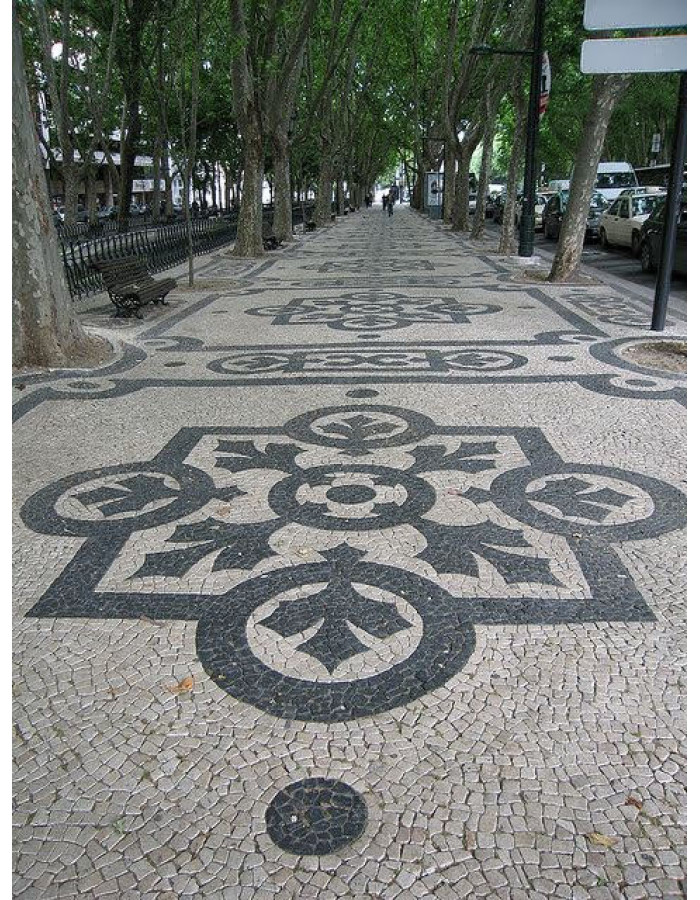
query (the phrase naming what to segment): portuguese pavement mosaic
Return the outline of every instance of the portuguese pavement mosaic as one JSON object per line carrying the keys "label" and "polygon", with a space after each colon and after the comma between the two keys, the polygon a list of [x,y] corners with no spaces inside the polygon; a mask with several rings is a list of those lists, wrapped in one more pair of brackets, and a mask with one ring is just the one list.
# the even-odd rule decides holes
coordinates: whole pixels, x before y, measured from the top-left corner
{"label": "portuguese pavement mosaic", "polygon": [[357,214],[253,265],[220,253],[204,261],[195,291],[178,290],[168,308],[151,310],[144,321],[113,324],[99,303],[85,319],[125,341],[119,360],[100,370],[28,374],[15,380],[15,755],[16,895],[23,897],[373,897],[634,898],[684,896],[683,684],[685,383],[682,377],[634,365],[623,352],[632,341],[649,337],[645,307],[604,287],[528,286],[517,282],[510,262],[462,244],[405,209],[391,219],[374,210]]}

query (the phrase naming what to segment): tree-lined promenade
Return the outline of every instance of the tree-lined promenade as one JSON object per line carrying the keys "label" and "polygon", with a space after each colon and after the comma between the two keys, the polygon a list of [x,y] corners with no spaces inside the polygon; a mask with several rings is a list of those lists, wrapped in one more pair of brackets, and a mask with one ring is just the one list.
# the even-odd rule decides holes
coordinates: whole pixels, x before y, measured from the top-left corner
{"label": "tree-lined promenade", "polygon": [[[92,221],[96,220],[99,166],[106,167],[120,227],[127,229],[138,159],[150,161],[150,207],[154,223],[173,214],[173,180],[181,179],[185,221],[198,194],[225,210],[236,208],[239,223],[234,253],[245,258],[263,255],[263,186],[269,187],[274,205],[273,233],[280,242],[292,239],[292,203],[314,198],[316,226],[326,227],[347,202],[357,209],[378,182],[394,183],[399,172],[415,208],[422,211],[425,172],[444,171],[443,218],[456,230],[482,236],[489,183],[499,177],[507,188],[499,251],[515,253],[515,200],[522,181],[528,80],[528,59],[489,51],[531,46],[534,0],[265,0],[13,0],[15,153],[34,152],[38,182],[31,186],[20,155],[13,187],[15,242],[24,246],[16,263],[16,336],[27,332],[35,318],[21,313],[32,295],[40,305],[67,294],[52,252],[35,259],[31,245],[55,242],[46,177],[60,179],[66,225],[74,224],[80,202]],[[643,162],[651,133],[662,133],[662,147],[669,147],[675,99],[675,76],[583,76],[577,60],[582,39],[581,4],[572,0],[549,0],[544,39],[553,70],[552,100],[540,128],[538,169],[548,178],[572,176],[570,206],[550,278],[563,281],[574,275],[580,260],[587,206],[600,156]],[[43,338],[17,338],[17,364],[47,365],[58,351],[43,353]],[[470,172],[479,171],[475,214],[469,216]],[[51,283],[53,299],[32,284]]]}

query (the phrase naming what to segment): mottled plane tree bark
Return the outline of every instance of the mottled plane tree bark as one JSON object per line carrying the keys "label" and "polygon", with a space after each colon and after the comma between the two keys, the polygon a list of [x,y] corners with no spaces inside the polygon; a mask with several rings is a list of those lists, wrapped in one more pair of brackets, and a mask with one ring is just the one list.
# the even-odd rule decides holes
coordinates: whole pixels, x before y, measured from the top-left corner
{"label": "mottled plane tree bark", "polygon": [[[243,189],[234,254],[243,258],[263,255],[262,216],[262,190],[265,144],[269,128],[270,104],[276,86],[281,93],[273,102],[284,106],[284,111],[274,116],[278,124],[289,120],[297,94],[286,89],[297,68],[319,0],[301,0],[293,4],[286,4],[279,0],[270,0],[265,4],[246,5],[245,0],[229,0],[232,49],[231,73],[234,106],[243,142]],[[285,141],[277,147],[279,153],[289,152]]]}
{"label": "mottled plane tree bark", "polygon": [[124,14],[121,19],[116,51],[116,60],[121,78],[124,101],[124,113],[120,143],[120,154],[121,170],[117,219],[120,230],[128,230],[128,225],[136,158],[142,131],[141,110],[141,98],[145,74],[145,68],[148,62],[145,51],[144,40],[146,29],[154,12],[153,0],[124,0]]}
{"label": "mottled plane tree bark", "polygon": [[569,199],[563,220],[556,252],[548,280],[554,282],[567,281],[575,275],[580,264],[591,197],[595,183],[598,166],[611,116],[615,108],[631,81],[631,75],[598,75],[594,78],[591,100],[584,124],[582,138],[577,153],[569,191]]}
{"label": "mottled plane tree bark", "polygon": [[106,351],[103,342],[90,338],[83,330],[74,314],[60,256],[45,176],[39,151],[25,75],[23,49],[17,21],[16,8],[13,2],[12,45],[12,90],[13,104],[12,127],[12,341],[13,366],[18,367],[57,367],[95,362]]}
{"label": "mottled plane tree bark", "polygon": [[516,252],[515,229],[515,218],[518,183],[522,177],[525,142],[528,100],[524,90],[524,80],[526,68],[522,60],[516,64],[512,74],[511,93],[515,117],[513,138],[506,182],[506,201],[503,211],[498,251],[502,255],[512,255]]}

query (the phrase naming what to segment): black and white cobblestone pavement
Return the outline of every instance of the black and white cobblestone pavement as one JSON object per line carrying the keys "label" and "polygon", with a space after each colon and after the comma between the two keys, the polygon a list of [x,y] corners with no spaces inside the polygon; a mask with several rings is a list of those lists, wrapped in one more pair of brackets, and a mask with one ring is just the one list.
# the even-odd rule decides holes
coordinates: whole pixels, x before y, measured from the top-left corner
{"label": "black and white cobblestone pavement", "polygon": [[[684,672],[685,379],[632,363],[624,348],[649,335],[647,311],[609,287],[524,284],[514,264],[458,239],[414,213],[398,208],[393,218],[363,210],[260,261],[242,262],[221,251],[200,264],[195,290],[179,288],[166,308],[149,308],[143,322],[114,320],[101,297],[84,319],[124,343],[117,361],[99,370],[28,375],[16,379],[14,412],[15,896],[23,898],[369,898],[642,899],[684,897]],[[684,323],[674,318],[667,334],[684,335]]]}

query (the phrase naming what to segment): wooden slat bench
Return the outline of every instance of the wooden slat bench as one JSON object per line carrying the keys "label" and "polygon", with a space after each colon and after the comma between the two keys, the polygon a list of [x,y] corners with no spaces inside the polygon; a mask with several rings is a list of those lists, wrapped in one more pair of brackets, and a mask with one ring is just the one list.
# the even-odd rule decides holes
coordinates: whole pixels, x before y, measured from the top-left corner
{"label": "wooden slat bench", "polygon": [[165,304],[165,296],[177,286],[177,282],[171,278],[156,280],[148,272],[145,262],[138,257],[130,256],[116,259],[98,261],[93,264],[100,273],[111,300],[117,308],[115,316],[142,318],[139,309],[150,302]]}

